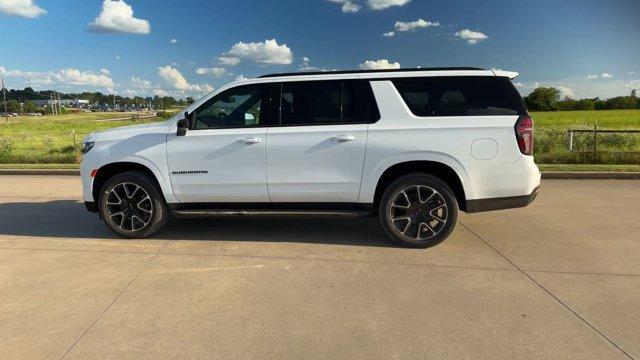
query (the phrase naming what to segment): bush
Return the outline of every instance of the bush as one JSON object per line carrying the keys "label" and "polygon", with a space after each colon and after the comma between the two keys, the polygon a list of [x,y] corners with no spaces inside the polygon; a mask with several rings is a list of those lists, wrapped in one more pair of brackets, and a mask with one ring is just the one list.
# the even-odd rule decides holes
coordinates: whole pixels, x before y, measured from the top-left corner
{"label": "bush", "polygon": [[15,141],[11,138],[6,137],[2,137],[1,139],[0,137],[0,156],[5,157],[9,155],[14,151],[15,147]]}
{"label": "bush", "polygon": [[175,114],[176,113],[165,111],[158,111],[156,115],[157,115],[158,118],[163,119],[165,120],[170,118],[174,116]]}

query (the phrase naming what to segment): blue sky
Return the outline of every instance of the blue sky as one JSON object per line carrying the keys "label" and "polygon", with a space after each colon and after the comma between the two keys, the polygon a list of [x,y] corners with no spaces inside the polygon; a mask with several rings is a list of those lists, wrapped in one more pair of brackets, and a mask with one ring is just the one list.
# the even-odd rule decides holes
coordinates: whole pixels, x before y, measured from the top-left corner
{"label": "blue sky", "polygon": [[296,71],[302,69],[341,69],[431,66],[475,66],[517,71],[521,74],[515,81],[524,94],[539,85],[557,85],[565,95],[576,97],[608,97],[627,94],[640,85],[640,0],[599,1],[595,0],[515,1],[445,0],[280,0],[266,1],[244,0],[222,1],[168,0],[0,0],[0,73],[10,88],[56,89],[60,91],[96,90],[124,95],[152,95],[197,96],[241,76],[252,77],[266,73]]}

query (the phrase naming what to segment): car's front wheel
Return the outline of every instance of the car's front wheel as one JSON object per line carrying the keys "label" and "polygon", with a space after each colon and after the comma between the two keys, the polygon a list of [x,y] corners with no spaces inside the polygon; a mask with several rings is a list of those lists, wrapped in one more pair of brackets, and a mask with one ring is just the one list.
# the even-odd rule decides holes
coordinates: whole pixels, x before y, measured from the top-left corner
{"label": "car's front wheel", "polygon": [[111,230],[122,236],[130,238],[145,238],[159,230],[167,222],[168,210],[160,191],[151,178],[143,172],[132,171],[119,174],[109,179],[104,185],[100,193],[99,204],[100,215]]}
{"label": "car's front wheel", "polygon": [[388,235],[395,241],[405,246],[412,247],[427,248],[438,244],[446,239],[452,232],[457,222],[458,212],[458,206],[456,198],[450,188],[439,178],[426,174],[410,174],[395,180],[385,191],[381,199],[379,211],[381,224]]}

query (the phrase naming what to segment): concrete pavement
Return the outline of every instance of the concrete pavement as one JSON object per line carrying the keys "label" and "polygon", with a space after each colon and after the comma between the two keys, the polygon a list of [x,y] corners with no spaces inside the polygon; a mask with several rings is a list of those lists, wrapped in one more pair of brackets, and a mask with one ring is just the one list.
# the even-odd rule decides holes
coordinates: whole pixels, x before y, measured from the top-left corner
{"label": "concrete pavement", "polygon": [[389,242],[375,220],[179,220],[149,240],[123,240],[110,233],[94,214],[87,213],[80,202],[80,178],[64,176],[0,176],[0,357],[10,359],[272,358],[487,359],[617,359],[640,358],[640,180],[544,180],[540,197],[529,208],[462,216],[454,234],[442,244],[429,250],[402,249]]}

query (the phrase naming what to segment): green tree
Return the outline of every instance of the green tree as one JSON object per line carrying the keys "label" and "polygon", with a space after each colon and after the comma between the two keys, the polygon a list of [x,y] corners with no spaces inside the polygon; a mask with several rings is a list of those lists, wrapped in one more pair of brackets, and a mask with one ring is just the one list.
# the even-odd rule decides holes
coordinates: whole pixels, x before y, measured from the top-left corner
{"label": "green tree", "polygon": [[630,96],[619,96],[621,97],[616,97],[608,99],[605,104],[605,109],[635,109],[637,106],[637,102],[638,102],[637,98]]}
{"label": "green tree", "polygon": [[537,87],[532,93],[525,97],[525,100],[530,111],[554,111],[558,109],[558,102],[560,99],[560,91],[553,87]]}
{"label": "green tree", "polygon": [[33,113],[38,112],[38,108],[34,102],[29,100],[25,102],[23,108],[24,112],[29,113]]}
{"label": "green tree", "polygon": [[186,101],[189,104],[193,104],[195,101],[196,100],[192,97],[188,97],[187,96]]}
{"label": "green tree", "polygon": [[[15,113],[20,112],[20,104],[18,101],[14,100],[9,100],[6,102],[6,106],[7,112],[11,113]],[[4,108],[1,109],[4,110]]]}

